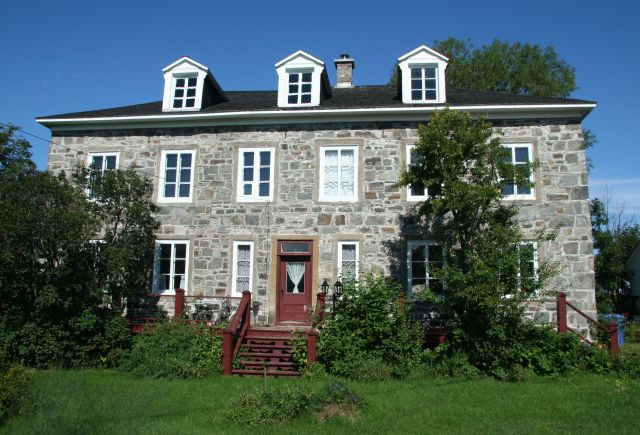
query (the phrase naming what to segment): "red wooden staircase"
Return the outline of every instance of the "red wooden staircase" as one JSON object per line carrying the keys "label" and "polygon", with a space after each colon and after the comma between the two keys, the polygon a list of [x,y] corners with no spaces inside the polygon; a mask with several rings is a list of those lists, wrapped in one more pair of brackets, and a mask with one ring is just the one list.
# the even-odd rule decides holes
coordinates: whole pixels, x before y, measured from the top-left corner
{"label": "red wooden staircase", "polygon": [[248,331],[240,347],[236,360],[236,368],[232,369],[232,374],[262,376],[280,376],[285,377],[302,375],[296,368],[292,355],[294,332],[289,328],[258,328],[252,327]]}

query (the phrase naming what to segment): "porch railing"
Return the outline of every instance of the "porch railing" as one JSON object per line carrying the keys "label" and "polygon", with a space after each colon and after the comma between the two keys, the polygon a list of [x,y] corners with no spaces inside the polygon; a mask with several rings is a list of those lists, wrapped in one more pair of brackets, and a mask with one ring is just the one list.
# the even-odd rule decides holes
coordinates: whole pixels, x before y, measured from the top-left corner
{"label": "porch railing", "polygon": [[231,375],[233,370],[233,361],[238,352],[243,341],[250,326],[251,308],[251,292],[244,291],[239,305],[233,317],[231,322],[223,331],[223,375]]}
{"label": "porch railing", "polygon": [[608,349],[612,354],[616,354],[620,351],[618,339],[617,323],[612,319],[606,326],[601,324],[596,320],[579,309],[567,300],[567,295],[561,292],[557,298],[557,327],[559,333],[563,333],[570,332],[576,335],[582,340],[591,345],[596,344],[576,330],[568,326],[567,313],[567,308],[571,308],[579,315],[586,319],[588,323],[608,334]]}

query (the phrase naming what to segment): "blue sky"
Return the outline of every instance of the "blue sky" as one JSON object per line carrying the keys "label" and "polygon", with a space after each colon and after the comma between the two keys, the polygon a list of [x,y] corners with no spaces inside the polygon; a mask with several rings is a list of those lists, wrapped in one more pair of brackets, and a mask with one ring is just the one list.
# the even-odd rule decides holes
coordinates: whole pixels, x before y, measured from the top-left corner
{"label": "blue sky", "polygon": [[[185,54],[208,66],[225,90],[273,89],[277,86],[274,63],[300,48],[327,62],[332,82],[335,76],[332,60],[345,52],[356,58],[355,85],[386,83],[396,58],[421,44],[433,45],[433,41],[451,36],[481,45],[497,39],[555,46],[556,51],[576,70],[578,89],[572,96],[599,102],[583,124],[595,132],[600,142],[589,152],[595,167],[590,176],[591,196],[602,196],[606,190],[613,193],[614,201],[626,203],[627,211],[640,208],[639,136],[635,128],[640,123],[638,78],[640,69],[640,2],[612,0],[605,3],[593,0],[483,1],[330,1],[246,1],[222,2],[193,0],[186,2],[119,0],[105,2],[57,1],[4,2],[2,9],[3,21],[0,32],[4,52],[0,64],[0,122],[17,124],[27,132],[49,139],[49,130],[33,121],[38,116],[111,107],[160,100],[163,87],[161,68]],[[34,159],[40,168],[46,168],[48,142],[27,136],[33,146]]]}

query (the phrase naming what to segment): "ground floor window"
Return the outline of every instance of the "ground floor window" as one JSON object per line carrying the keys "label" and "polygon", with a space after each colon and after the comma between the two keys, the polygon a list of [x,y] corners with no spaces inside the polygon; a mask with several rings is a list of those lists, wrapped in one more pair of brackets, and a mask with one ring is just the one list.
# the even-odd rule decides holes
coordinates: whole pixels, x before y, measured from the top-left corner
{"label": "ground floor window", "polygon": [[233,262],[232,285],[232,296],[242,296],[243,291],[252,291],[253,263],[253,242],[249,241],[235,241],[233,245],[233,254],[234,258]]}
{"label": "ground floor window", "polygon": [[156,241],[154,268],[154,292],[166,294],[174,294],[176,289],[182,289],[187,290],[188,284],[188,269],[189,241],[184,241],[173,240],[169,241]]}
{"label": "ground floor window", "polygon": [[518,289],[522,291],[527,291],[534,287],[538,278],[538,257],[537,242],[533,241],[524,241],[517,244],[518,254],[518,276],[517,274]]}
{"label": "ground floor window", "polygon": [[352,280],[357,279],[359,266],[359,243],[356,241],[338,241],[338,275],[343,280]]}
{"label": "ground floor window", "polygon": [[407,292],[410,297],[415,292],[427,287],[438,294],[442,291],[442,282],[434,277],[433,271],[442,266],[443,260],[442,247],[436,243],[431,241],[413,240],[408,242],[407,251]]}

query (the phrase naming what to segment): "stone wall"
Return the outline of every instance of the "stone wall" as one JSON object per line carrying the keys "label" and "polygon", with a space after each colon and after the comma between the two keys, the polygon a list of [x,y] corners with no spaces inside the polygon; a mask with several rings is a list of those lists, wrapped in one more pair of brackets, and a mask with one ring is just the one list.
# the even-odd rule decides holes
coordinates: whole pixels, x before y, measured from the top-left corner
{"label": "stone wall", "polygon": [[[120,165],[136,164],[141,174],[146,174],[154,180],[157,194],[161,149],[197,149],[194,202],[187,204],[161,204],[159,238],[188,239],[191,243],[190,280],[187,295],[219,299],[230,294],[231,248],[234,240],[253,240],[255,245],[254,297],[262,303],[258,317],[261,323],[272,323],[275,318],[275,240],[301,237],[314,240],[317,246],[314,270],[314,290],[325,277],[332,283],[336,278],[338,240],[355,240],[360,242],[360,270],[394,275],[402,283],[406,282],[406,240],[423,238],[410,215],[416,203],[406,202],[406,189],[394,186],[405,158],[405,146],[417,140],[416,123],[358,124],[313,125],[100,131],[55,133],[49,154],[49,168],[54,171],[69,169],[78,163],[86,164],[88,152],[120,151]],[[567,292],[571,300],[587,313],[595,314],[594,278],[586,166],[582,131],[579,123],[538,120],[534,121],[503,121],[495,125],[496,135],[506,143],[523,142],[533,144],[533,155],[541,162],[536,174],[536,200],[523,201],[520,217],[525,236],[533,238],[537,231],[544,229],[557,231],[557,239],[539,246],[539,256],[556,264],[560,271],[548,287]],[[359,152],[359,201],[352,203],[327,203],[318,201],[319,177],[319,150],[322,145],[357,145]],[[239,147],[275,147],[275,188],[273,201],[268,203],[240,203],[235,196]],[[543,321],[555,321],[555,301],[551,298],[531,303],[531,310]]]}

